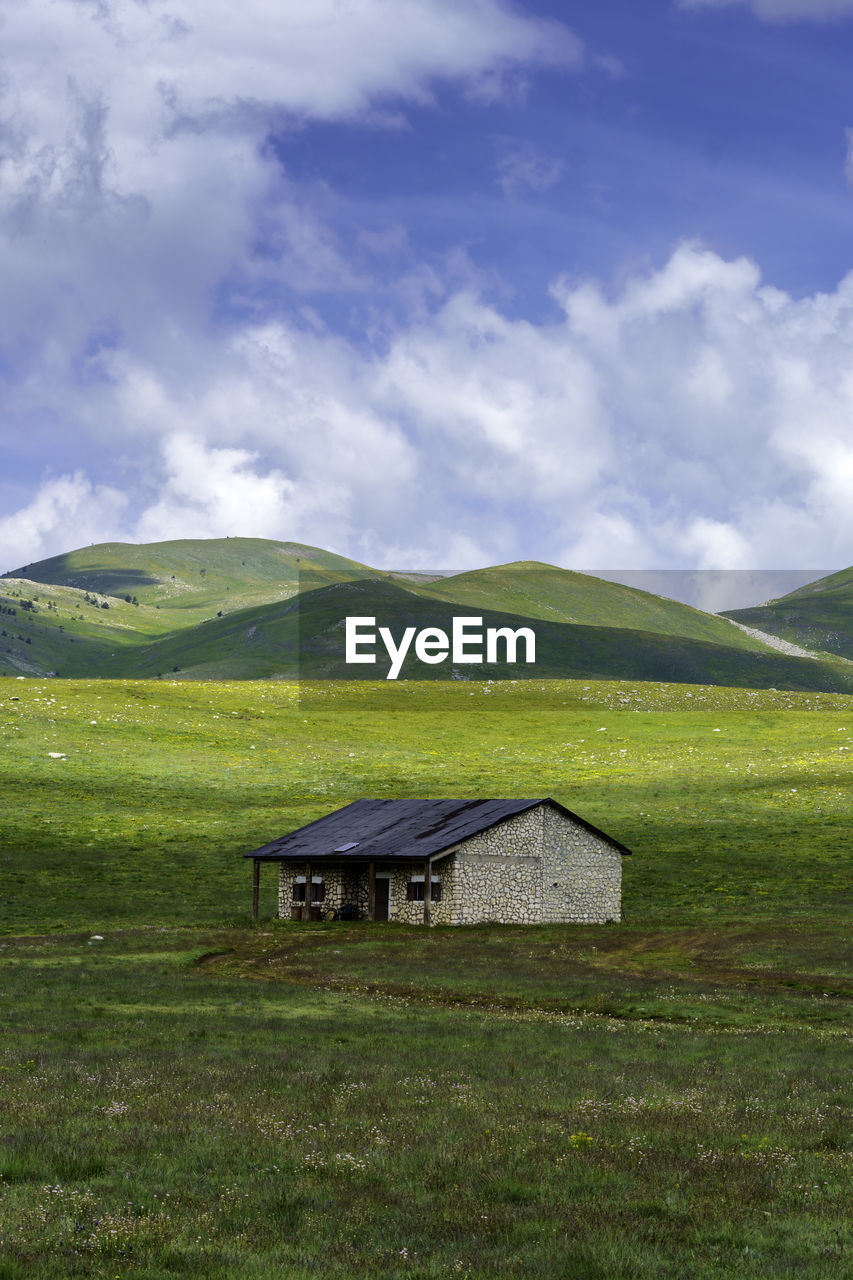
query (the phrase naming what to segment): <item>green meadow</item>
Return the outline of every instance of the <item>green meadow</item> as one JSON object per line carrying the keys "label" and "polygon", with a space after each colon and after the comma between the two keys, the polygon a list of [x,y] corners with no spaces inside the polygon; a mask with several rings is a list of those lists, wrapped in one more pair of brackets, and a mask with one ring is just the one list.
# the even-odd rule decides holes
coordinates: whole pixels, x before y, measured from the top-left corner
{"label": "green meadow", "polygon": [[[4,1018],[0,1066],[0,1280],[28,1277],[476,1277],[845,1277],[851,1274],[850,982],[851,704],[849,695],[615,681],[290,683],[7,679],[0,681],[0,957]],[[275,921],[274,869],[263,868],[260,921],[250,921],[251,848],[362,795],[551,795],[626,844],[621,925],[451,928]]]}

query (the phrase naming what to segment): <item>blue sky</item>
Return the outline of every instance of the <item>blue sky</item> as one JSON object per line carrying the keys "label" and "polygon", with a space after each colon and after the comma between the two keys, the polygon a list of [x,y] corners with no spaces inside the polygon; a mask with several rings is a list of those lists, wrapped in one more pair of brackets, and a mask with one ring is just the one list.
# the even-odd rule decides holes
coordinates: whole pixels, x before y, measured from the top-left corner
{"label": "blue sky", "polygon": [[93,541],[248,535],[307,541],[383,566],[459,568],[531,557],[582,569],[828,569],[853,563],[853,92],[853,0],[600,0],[595,4],[482,0],[209,0],[18,0],[4,12],[0,61],[0,571]]}

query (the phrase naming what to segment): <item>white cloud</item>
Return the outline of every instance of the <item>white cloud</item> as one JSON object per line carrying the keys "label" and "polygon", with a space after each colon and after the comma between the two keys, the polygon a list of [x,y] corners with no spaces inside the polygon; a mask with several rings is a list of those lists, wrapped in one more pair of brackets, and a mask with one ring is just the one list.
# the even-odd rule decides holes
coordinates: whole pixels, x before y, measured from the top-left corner
{"label": "white cloud", "polygon": [[417,456],[401,430],[375,413],[365,387],[368,371],[351,346],[322,332],[305,332],[274,323],[248,329],[211,349],[182,351],[170,376],[117,357],[111,364],[111,393],[100,412],[121,422],[126,436],[157,443],[159,457],[149,453],[149,482],[137,489],[137,505],[144,504],[133,528],[133,539],[248,534],[343,546],[364,540],[365,512],[377,527],[387,532],[404,524],[404,507],[415,478]]}
{"label": "white cloud", "polygon": [[567,542],[559,547],[553,557],[555,562],[572,568],[594,570],[612,566],[629,569],[638,569],[656,559],[656,548],[639,526],[639,522],[617,511],[596,511],[594,502],[585,511],[583,520],[573,528],[566,528]]}
{"label": "white cloud", "polygon": [[[287,325],[262,326],[275,293],[363,292],[367,283],[318,210],[335,196],[320,184],[302,190],[289,181],[267,140],[319,121],[352,121],[378,128],[405,128],[401,107],[429,102],[437,82],[451,78],[473,95],[512,96],[528,68],[541,65],[580,67],[583,46],[562,24],[527,15],[502,0],[247,0],[237,8],[223,0],[18,0],[3,13],[3,72],[0,78],[0,362],[4,377],[4,431],[22,438],[59,439],[83,465],[74,477],[37,479],[47,452],[34,453],[23,509],[3,524],[7,563],[62,549],[82,537],[212,528],[249,519],[267,531],[280,524],[303,536],[352,536],[352,511],[364,502],[380,514],[395,502],[390,493],[368,497],[380,461],[408,476],[413,465],[405,435],[376,416],[362,390],[355,352],[331,339],[313,344]],[[361,246],[373,255],[405,249],[404,231],[391,228],[384,237],[366,232]],[[96,476],[116,469],[128,496],[126,512]],[[88,505],[101,510],[81,521],[63,516]],[[302,306],[300,314],[322,334],[317,314]]]}
{"label": "white cloud", "polygon": [[551,188],[560,180],[564,167],[563,161],[556,157],[549,156],[532,143],[503,139],[500,144],[502,153],[497,163],[497,181],[506,196],[514,196],[526,190],[541,192]]}
{"label": "white cloud", "polygon": [[244,449],[230,448],[206,448],[204,443],[180,433],[166,439],[164,450],[166,479],[157,501],[145,510],[134,528],[135,541],[165,540],[172,538],[217,536],[223,528],[231,530],[234,536],[274,536],[279,529],[293,520],[295,486],[280,470],[272,469],[263,474],[253,468],[258,455]]}
{"label": "white cloud", "polygon": [[11,515],[0,518],[0,562],[6,570],[31,563],[46,556],[92,543],[112,539],[121,524],[127,497],[111,486],[93,485],[81,472],[47,480],[27,505]]}
{"label": "white cloud", "polygon": [[[560,328],[538,328],[523,321],[510,321],[469,293],[456,294],[429,320],[399,334],[377,372],[374,391],[386,413],[398,415],[424,448],[441,446],[446,483],[459,492],[466,490],[483,498],[514,488],[520,496],[535,491],[543,498],[581,494],[596,483],[610,455],[606,426],[598,407],[598,391],[592,371],[565,342]],[[571,468],[564,466],[567,453],[573,458]]]}
{"label": "white cloud", "polygon": [[801,20],[824,21],[853,15],[853,0],[676,0],[677,7],[685,9],[723,8],[739,4],[747,5],[759,19],[774,22],[780,22]]}
{"label": "white cloud", "polygon": [[4,14],[4,49],[11,66],[29,70],[29,90],[22,86],[25,111],[35,109],[42,121],[53,120],[53,129],[41,130],[42,137],[64,134],[65,99],[62,93],[43,98],[51,66],[63,66],[72,96],[86,102],[105,93],[118,140],[125,144],[188,129],[254,130],[253,112],[260,107],[314,119],[339,119],[370,113],[387,98],[424,102],[434,78],[475,78],[494,68],[532,63],[577,64],[582,54],[580,43],[562,24],[519,14],[499,0],[471,0],[461,5],[451,0],[314,0],[245,0],[237,14],[228,0],[209,0],[203,7],[186,0],[152,0],[144,5],[125,0],[85,3],[78,0],[22,0]]}
{"label": "white cloud", "polygon": [[751,547],[746,537],[729,522],[700,516],[688,522],[684,530],[682,542],[691,562],[699,569],[708,570],[724,566],[728,569],[745,569],[750,567]]}
{"label": "white cloud", "polygon": [[536,557],[579,567],[809,568],[853,561],[853,273],[831,293],[796,300],[762,283],[757,267],[685,243],[661,268],[635,276],[611,293],[594,281],[552,287],[562,312],[546,324],[510,317],[469,283],[452,291],[440,280],[406,319],[386,328],[375,350],[327,330],[276,321],[193,337],[171,331],[171,360],[106,349],[96,387],[67,385],[66,414],[86,441],[96,440],[114,461],[102,474],[123,475],[122,484],[96,491],[94,479],[50,480],[22,512],[0,525],[6,568],[96,537],[156,538],[247,533],[316,543],[385,566],[467,568],[473,564]]}
{"label": "white cloud", "polygon": [[[7,568],[93,540],[249,533],[320,543],[376,563],[458,567],[531,555],[583,566],[841,564],[853,561],[853,277],[800,302],[762,284],[756,264],[684,245],[664,264],[609,292],[598,282],[554,282],[560,315],[537,325],[507,314],[460,256],[441,267],[414,262],[402,226],[362,232],[355,260],[330,230],[331,190],[292,184],[265,139],[322,119],[400,128],[406,103],[427,103],[437,81],[451,77],[480,99],[521,97],[530,67],[552,63],[580,67],[584,50],[564,27],[532,18],[498,0],[248,0],[241,6],[180,0],[20,0],[4,10],[4,72],[0,87],[0,359],[5,380],[4,430],[22,441],[43,431],[82,463],[35,469],[18,512],[0,520],[0,555]],[[505,143],[498,176],[508,194],[548,189],[560,177],[560,161],[524,143]],[[334,333],[307,298],[328,291],[372,301],[372,327],[353,340]],[[759,17],[842,16],[851,3],[751,0]],[[373,299],[370,262],[407,254],[391,314]],[[304,303],[265,305],[275,291],[305,294]]]}
{"label": "white cloud", "polygon": [[284,134],[318,120],[354,120],[384,127],[399,122],[399,104],[427,102],[437,81],[450,78],[473,85],[481,76],[539,64],[579,65],[581,46],[563,25],[518,13],[500,0],[346,0],[247,0],[237,8],[220,0],[199,5],[186,0],[20,0],[3,11],[3,74],[0,78],[0,357],[23,376],[49,386],[64,369],[70,379],[82,361],[93,376],[92,348],[117,345],[149,361],[168,363],[176,331],[203,332],[224,286],[250,306],[255,291],[361,289],[365,285],[304,192],[289,183],[266,140],[272,129]]}

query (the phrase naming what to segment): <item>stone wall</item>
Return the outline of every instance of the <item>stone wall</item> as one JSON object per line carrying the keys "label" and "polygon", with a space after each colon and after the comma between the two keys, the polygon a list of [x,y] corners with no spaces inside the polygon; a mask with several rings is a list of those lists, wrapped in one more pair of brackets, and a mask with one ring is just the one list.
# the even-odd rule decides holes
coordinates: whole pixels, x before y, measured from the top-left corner
{"label": "stone wall", "polygon": [[621,919],[621,854],[610,843],[569,819],[549,804],[543,807],[543,861],[542,922],[604,923]]}
{"label": "stone wall", "polygon": [[621,854],[607,841],[595,835],[547,803],[514,817],[465,841],[454,857],[445,903],[445,919],[450,923],[472,923],[488,921],[511,923],[564,922],[597,923],[621,919]]}
{"label": "stone wall", "polygon": [[[325,897],[323,901],[312,905],[320,906],[324,912],[333,909],[338,909],[345,902],[351,901],[356,890],[355,878],[352,873],[340,868],[314,865],[312,867],[312,880],[317,876],[322,876],[325,886]],[[291,909],[295,906],[303,907],[304,903],[293,901],[293,884],[301,875],[304,879],[305,865],[280,862],[279,869],[278,914],[280,918],[287,919],[291,918]]]}
{"label": "stone wall", "polygon": [[[424,924],[424,901],[407,900],[407,885],[414,875],[424,877],[424,863],[405,863],[392,868],[389,909],[389,919],[403,923]],[[432,871],[433,887],[437,880],[441,888],[441,901],[431,903],[430,916],[432,923],[453,923],[449,916],[445,900],[451,881],[453,857],[435,864]]]}
{"label": "stone wall", "polygon": [[491,921],[506,923],[538,923],[541,917],[542,851],[543,829],[542,806],[538,806],[465,840],[452,859],[454,865],[447,896],[446,911],[447,922],[464,924]]}

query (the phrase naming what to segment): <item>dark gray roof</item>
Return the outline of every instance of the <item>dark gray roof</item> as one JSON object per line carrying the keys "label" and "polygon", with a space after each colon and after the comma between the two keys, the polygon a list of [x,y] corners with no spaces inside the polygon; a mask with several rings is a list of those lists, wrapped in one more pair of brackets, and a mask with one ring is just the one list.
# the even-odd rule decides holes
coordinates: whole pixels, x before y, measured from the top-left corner
{"label": "dark gray roof", "polygon": [[451,848],[463,840],[518,814],[544,803],[552,805],[587,831],[600,837],[623,854],[629,854],[630,850],[550,798],[530,799],[361,799],[274,840],[244,856],[263,860],[320,859],[348,862],[415,860],[421,861]]}

